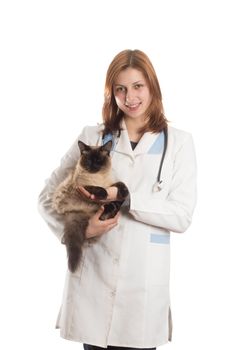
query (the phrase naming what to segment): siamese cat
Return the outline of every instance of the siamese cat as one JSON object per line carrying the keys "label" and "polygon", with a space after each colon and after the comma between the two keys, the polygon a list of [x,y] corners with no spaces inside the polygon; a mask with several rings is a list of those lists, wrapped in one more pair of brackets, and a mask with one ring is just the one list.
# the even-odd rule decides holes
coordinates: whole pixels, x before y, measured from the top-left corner
{"label": "siamese cat", "polygon": [[[75,272],[79,266],[81,257],[83,244],[85,240],[85,232],[88,224],[88,220],[96,213],[102,204],[97,200],[103,200],[107,198],[107,191],[104,189],[111,186],[116,186],[118,190],[117,195],[117,201],[108,202],[104,204],[104,210],[99,219],[104,220],[115,216],[119,210],[123,202],[127,197],[129,193],[128,189],[124,183],[120,182],[114,183],[111,172],[111,162],[110,153],[112,145],[111,140],[102,146],[91,146],[87,145],[81,141],[77,141],[80,151],[80,157],[75,167],[62,183],[61,182],[53,194],[52,203],[53,208],[60,214],[64,215],[64,233],[62,241],[66,246],[68,259],[68,267],[71,272]],[[81,186],[91,193],[95,195],[96,201],[84,197],[77,188]]]}

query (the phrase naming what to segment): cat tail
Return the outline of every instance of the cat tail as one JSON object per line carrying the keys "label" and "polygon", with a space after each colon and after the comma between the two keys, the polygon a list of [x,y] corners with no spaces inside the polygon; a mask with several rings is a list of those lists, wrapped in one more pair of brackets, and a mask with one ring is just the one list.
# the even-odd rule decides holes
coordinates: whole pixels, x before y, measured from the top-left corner
{"label": "cat tail", "polygon": [[82,249],[85,238],[85,231],[88,224],[88,219],[83,213],[76,212],[72,213],[69,213],[66,215],[64,229],[63,243],[66,245],[68,261],[68,267],[71,272],[75,272],[80,264],[82,253]]}

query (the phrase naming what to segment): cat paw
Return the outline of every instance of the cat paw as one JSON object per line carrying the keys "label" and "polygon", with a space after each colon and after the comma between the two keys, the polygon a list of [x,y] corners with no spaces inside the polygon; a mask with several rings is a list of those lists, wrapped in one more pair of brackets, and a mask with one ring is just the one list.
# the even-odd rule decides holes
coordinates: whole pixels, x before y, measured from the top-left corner
{"label": "cat paw", "polygon": [[89,193],[94,195],[95,197],[95,199],[100,200],[106,199],[108,195],[107,191],[102,187],[98,186],[84,186],[84,187]]}
{"label": "cat paw", "polygon": [[115,201],[108,203],[104,205],[104,210],[100,217],[98,218],[101,220],[106,220],[114,217],[118,212],[119,211],[121,206],[123,202],[118,201]]}
{"label": "cat paw", "polygon": [[122,182],[118,182],[112,185],[113,186],[117,187],[118,190],[117,195],[118,200],[125,200],[129,194],[129,191],[126,185]]}

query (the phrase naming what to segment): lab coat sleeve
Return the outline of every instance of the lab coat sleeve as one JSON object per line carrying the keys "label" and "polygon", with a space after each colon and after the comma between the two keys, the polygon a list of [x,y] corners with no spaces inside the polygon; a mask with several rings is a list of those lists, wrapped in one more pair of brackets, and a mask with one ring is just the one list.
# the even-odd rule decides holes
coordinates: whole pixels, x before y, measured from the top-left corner
{"label": "lab coat sleeve", "polygon": [[62,159],[61,158],[60,166],[55,169],[51,174],[50,178],[45,181],[45,186],[41,192],[39,196],[38,203],[38,210],[41,215],[57,238],[61,241],[63,236],[64,223],[63,222],[63,216],[57,213],[52,207],[52,199],[53,193],[56,188],[66,177],[73,168],[78,160],[79,156],[78,140],[80,139],[87,143],[88,141],[86,137],[86,128],[84,128],[82,132],[76,140]]}
{"label": "lab coat sleeve", "polygon": [[185,231],[191,223],[193,213],[196,203],[196,197],[197,193],[196,184],[196,159],[193,141],[191,134],[187,134],[187,137],[176,153],[174,158],[172,178],[168,194],[166,198],[159,198],[152,195],[143,195],[143,193],[137,192],[130,193],[130,212],[136,220],[140,221],[147,224],[163,228],[170,231],[181,233]]}

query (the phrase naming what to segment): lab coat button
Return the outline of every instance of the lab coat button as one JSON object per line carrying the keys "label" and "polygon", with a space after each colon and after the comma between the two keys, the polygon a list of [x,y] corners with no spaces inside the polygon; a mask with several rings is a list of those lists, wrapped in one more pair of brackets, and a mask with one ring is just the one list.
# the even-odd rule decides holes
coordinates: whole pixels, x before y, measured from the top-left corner
{"label": "lab coat button", "polygon": [[111,293],[111,297],[114,297],[116,295],[116,291],[111,291],[110,295]]}

